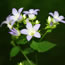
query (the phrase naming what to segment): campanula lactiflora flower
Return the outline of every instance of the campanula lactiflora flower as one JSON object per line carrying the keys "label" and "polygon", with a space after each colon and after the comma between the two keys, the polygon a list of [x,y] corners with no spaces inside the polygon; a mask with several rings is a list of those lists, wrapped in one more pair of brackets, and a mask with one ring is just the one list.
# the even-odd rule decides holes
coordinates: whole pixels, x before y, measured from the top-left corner
{"label": "campanula lactiflora flower", "polygon": [[7,24],[8,29],[9,28],[12,28],[12,25],[11,25],[13,21],[10,19],[10,14],[6,19],[6,20],[1,23],[1,27],[3,24]]}
{"label": "campanula lactiflora flower", "polygon": [[58,11],[53,12],[55,13],[50,12],[49,14],[54,18],[56,22],[60,22],[65,23],[64,19],[63,21],[64,18],[65,17],[61,15],[60,17]]}
{"label": "campanula lactiflora flower", "polygon": [[10,34],[15,36],[19,36],[20,34],[19,30],[18,30],[14,28],[9,30],[11,31],[9,32]]}
{"label": "campanula lactiflora flower", "polygon": [[28,15],[29,19],[32,20],[36,19],[36,15],[35,17],[36,14],[37,16],[39,9],[31,9],[28,11],[24,11],[23,13],[27,15]]}
{"label": "campanula lactiflora flower", "polygon": [[23,8],[21,8],[17,11],[14,7],[12,10],[12,14],[14,14],[10,16],[10,18],[13,22],[12,23],[13,26],[16,21],[20,21],[22,18],[21,11],[22,13]]}
{"label": "campanula lactiflora flower", "polygon": [[24,34],[28,36],[26,37],[29,42],[33,36],[37,38],[40,38],[41,36],[39,32],[38,31],[39,27],[40,29],[40,24],[37,24],[33,26],[32,25],[30,22],[27,22],[26,27],[28,29],[23,29],[21,30],[21,34]]}

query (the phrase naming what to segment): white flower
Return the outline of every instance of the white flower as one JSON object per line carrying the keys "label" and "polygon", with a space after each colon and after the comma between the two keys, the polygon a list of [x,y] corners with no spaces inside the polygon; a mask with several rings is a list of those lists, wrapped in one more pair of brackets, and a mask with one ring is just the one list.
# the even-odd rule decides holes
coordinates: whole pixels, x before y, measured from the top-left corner
{"label": "white flower", "polygon": [[59,15],[58,11],[53,12],[55,13],[50,12],[49,14],[53,17],[56,22],[60,22],[65,23],[64,19],[63,21],[64,17],[65,16],[59,16]]}
{"label": "white flower", "polygon": [[27,15],[28,15],[29,19],[31,20],[35,20],[36,18],[35,14],[36,15],[37,15],[39,10],[40,9],[31,9],[28,11],[24,11],[23,13]]}
{"label": "white flower", "polygon": [[12,35],[16,36],[20,36],[20,31],[14,28],[12,30],[11,28],[9,33]]}
{"label": "white flower", "polygon": [[7,24],[7,27],[11,29],[12,27],[11,23],[13,22],[10,18],[10,16],[8,16],[5,21],[2,22],[1,27],[3,24]]}
{"label": "white flower", "polygon": [[21,11],[22,13],[23,8],[21,8],[17,11],[14,7],[12,10],[12,14],[14,14],[10,17],[12,21],[13,19],[14,23],[13,21],[12,25],[17,21],[21,20],[22,18]]}
{"label": "white flower", "polygon": [[35,26],[31,26],[33,25],[29,22],[27,22],[26,27],[28,29],[23,29],[21,30],[21,34],[24,34],[28,36],[26,37],[29,42],[33,36],[39,38],[41,37],[40,33],[38,31],[39,27],[40,29],[40,24],[36,24]]}
{"label": "white flower", "polygon": [[32,14],[37,15],[39,13],[37,12],[41,10],[37,9],[31,9],[28,11],[24,11],[23,13],[27,15],[28,14]]}

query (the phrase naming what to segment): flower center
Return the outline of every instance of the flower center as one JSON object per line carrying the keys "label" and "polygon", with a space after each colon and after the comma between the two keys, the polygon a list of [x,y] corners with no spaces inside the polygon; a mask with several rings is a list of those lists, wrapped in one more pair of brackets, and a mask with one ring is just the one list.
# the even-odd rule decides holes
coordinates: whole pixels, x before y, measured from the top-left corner
{"label": "flower center", "polygon": [[18,20],[19,16],[19,14],[18,14],[13,18],[16,20]]}
{"label": "flower center", "polygon": [[28,17],[29,15],[29,19],[32,19],[30,20],[35,19],[35,15],[33,14],[29,14]]}
{"label": "flower center", "polygon": [[52,23],[51,21],[50,26],[53,26],[53,22]]}
{"label": "flower center", "polygon": [[34,35],[36,31],[32,28],[28,30],[28,34],[31,36],[33,36]]}
{"label": "flower center", "polygon": [[58,20],[59,20],[61,19],[57,16],[53,17],[56,18]]}

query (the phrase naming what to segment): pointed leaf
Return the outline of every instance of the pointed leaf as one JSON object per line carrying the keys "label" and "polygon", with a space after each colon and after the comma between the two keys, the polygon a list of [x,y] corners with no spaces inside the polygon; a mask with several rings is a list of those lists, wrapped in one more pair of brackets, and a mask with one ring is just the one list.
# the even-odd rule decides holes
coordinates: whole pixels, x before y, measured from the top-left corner
{"label": "pointed leaf", "polygon": [[19,53],[20,49],[20,47],[18,46],[16,46],[12,48],[10,53],[10,57],[14,57],[15,56]]}
{"label": "pointed leaf", "polygon": [[31,48],[39,52],[45,52],[56,46],[57,45],[47,41],[40,42],[36,42],[34,40],[30,46]]}

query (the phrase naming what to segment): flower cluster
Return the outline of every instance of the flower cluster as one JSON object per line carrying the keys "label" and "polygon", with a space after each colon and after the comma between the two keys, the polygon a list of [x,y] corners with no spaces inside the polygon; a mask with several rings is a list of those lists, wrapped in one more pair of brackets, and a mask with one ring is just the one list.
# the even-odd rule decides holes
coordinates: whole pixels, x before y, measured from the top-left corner
{"label": "flower cluster", "polygon": [[[64,21],[64,16],[61,15],[60,17],[58,11],[55,11],[54,13],[51,12],[49,13],[50,16],[49,15],[47,20],[47,26],[46,26],[46,29],[51,28],[53,29],[56,28],[56,25],[59,24],[60,21],[61,23],[65,23],[65,21]],[[52,17],[51,17],[52,16]]]}
{"label": "flower cluster", "polygon": [[[30,9],[29,11],[25,11],[22,13],[23,8],[21,8],[17,11],[15,8],[12,9],[12,14],[7,17],[5,21],[3,21],[1,25],[3,25],[3,24],[7,24],[7,27],[10,29],[10,32],[9,32],[11,35],[14,35],[14,36],[20,36],[21,34],[24,34],[28,36],[26,37],[28,41],[30,41],[32,37],[40,38],[41,36],[40,33],[38,31],[40,27],[39,21],[34,19],[36,19],[36,16],[38,14],[39,9]],[[22,24],[25,23],[26,29],[19,29],[18,25],[19,26],[19,23],[22,23]],[[21,26],[22,27],[22,25]],[[26,22],[26,23],[25,22]]]}
{"label": "flower cluster", "polygon": [[[15,8],[12,9],[12,14],[7,17],[5,21],[3,21],[1,25],[6,24],[7,24],[8,29],[9,27],[10,32],[9,33],[14,36],[20,36],[21,34],[24,35],[22,34],[27,35],[26,38],[29,42],[32,38],[32,37],[41,38],[41,34],[40,34],[39,30],[41,23],[40,25],[40,21],[36,20],[37,14],[38,16],[38,11],[41,11],[38,9],[31,9],[28,11],[23,11],[22,13],[23,8],[20,8],[17,12],[17,9]],[[58,11],[53,12],[55,13],[50,12],[49,15],[51,16],[48,16],[46,28],[45,26],[45,29],[50,29],[48,28],[52,29],[56,28],[56,25],[60,23],[59,22],[65,23],[64,18],[64,16],[59,16],[59,15]],[[26,28],[25,27],[24,29],[22,24],[24,24]],[[20,24],[22,25],[19,25]]]}

